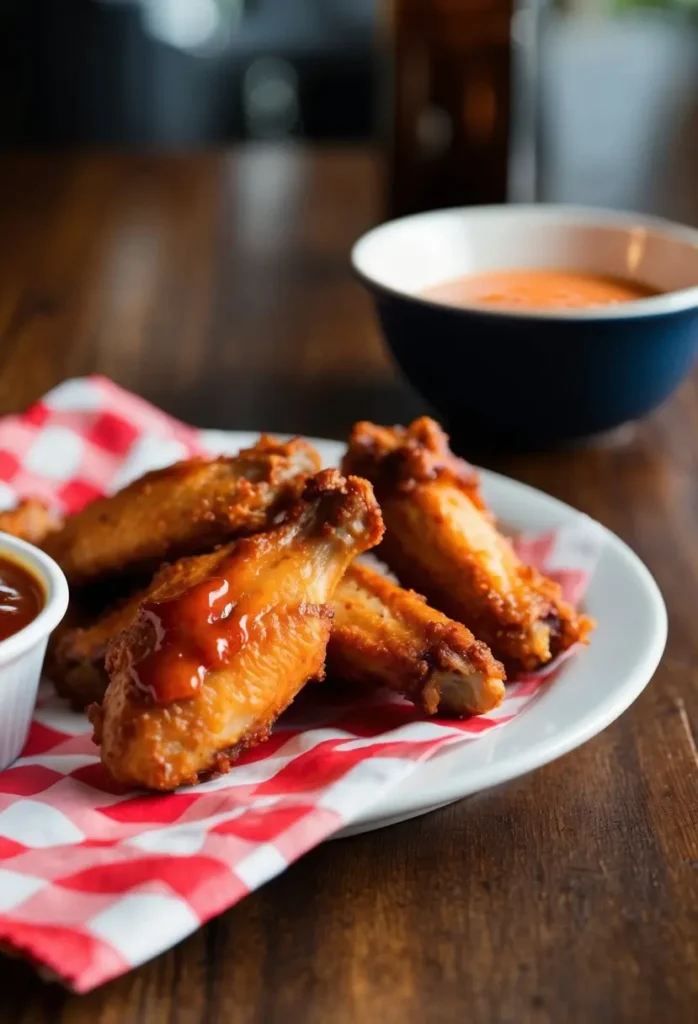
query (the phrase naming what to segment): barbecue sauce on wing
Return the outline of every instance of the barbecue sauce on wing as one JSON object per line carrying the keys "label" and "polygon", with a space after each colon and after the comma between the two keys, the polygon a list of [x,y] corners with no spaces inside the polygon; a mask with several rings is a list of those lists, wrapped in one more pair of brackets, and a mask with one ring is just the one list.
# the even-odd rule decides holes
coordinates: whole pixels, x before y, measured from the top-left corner
{"label": "barbecue sauce on wing", "polygon": [[151,625],[154,637],[150,650],[133,665],[133,675],[136,685],[156,703],[164,704],[194,696],[208,671],[221,668],[228,664],[248,638],[246,615],[235,615],[236,602],[230,597],[231,583],[223,576],[214,576],[193,587],[177,598],[161,602],[146,602],[140,612]]}

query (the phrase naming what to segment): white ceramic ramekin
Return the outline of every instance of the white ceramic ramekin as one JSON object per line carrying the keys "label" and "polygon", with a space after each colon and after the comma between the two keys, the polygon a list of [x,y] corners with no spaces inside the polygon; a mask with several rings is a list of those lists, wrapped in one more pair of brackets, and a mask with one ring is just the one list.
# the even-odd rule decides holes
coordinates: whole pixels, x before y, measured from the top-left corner
{"label": "white ceramic ramekin", "polygon": [[64,574],[55,562],[38,548],[0,531],[0,556],[5,556],[19,563],[41,582],[45,595],[45,604],[39,615],[22,630],[0,642],[0,770],[5,769],[18,757],[25,743],[30,726],[49,634],[61,621],[67,609],[69,592]]}

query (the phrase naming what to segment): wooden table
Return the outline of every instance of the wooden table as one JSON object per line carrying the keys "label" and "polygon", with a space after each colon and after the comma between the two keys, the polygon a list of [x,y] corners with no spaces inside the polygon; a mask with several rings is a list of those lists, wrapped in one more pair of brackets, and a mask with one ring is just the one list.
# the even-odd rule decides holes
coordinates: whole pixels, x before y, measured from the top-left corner
{"label": "wooden table", "polygon": [[[168,953],[84,998],[41,983],[26,965],[0,961],[0,1021],[176,1024],[246,1022],[403,1024],[694,1021],[698,996],[698,751],[698,395],[695,378],[622,444],[574,453],[501,459],[497,467],[580,507],[620,534],[646,560],[667,597],[671,623],[669,647],[653,684],[619,721],[580,750],[513,784],[408,823],[323,847]],[[229,156],[169,157],[112,155],[3,160],[0,170],[0,413],[18,410],[65,377],[98,371],[185,419],[207,427],[276,429],[342,437],[355,419],[405,420],[423,407],[397,379],[383,351],[368,302],[348,273],[347,254],[351,241],[380,216],[378,169],[369,153],[350,150],[250,150]]]}

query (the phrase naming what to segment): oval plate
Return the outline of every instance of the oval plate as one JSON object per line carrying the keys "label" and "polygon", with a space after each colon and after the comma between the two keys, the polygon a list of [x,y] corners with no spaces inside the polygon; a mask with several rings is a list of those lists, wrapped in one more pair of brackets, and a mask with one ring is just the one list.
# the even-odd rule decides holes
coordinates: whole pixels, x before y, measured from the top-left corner
{"label": "oval plate", "polygon": [[[569,752],[603,730],[628,708],[650,681],[664,650],[667,634],[667,613],[661,593],[645,565],[624,542],[598,523],[573,508],[533,488],[482,469],[482,486],[485,499],[499,519],[516,531],[538,533],[573,525],[589,531],[600,548],[599,560],[585,596],[584,608],[598,623],[590,647],[564,663],[553,685],[546,688],[523,714],[502,728],[460,745],[448,746],[364,811],[335,838],[380,828],[427,812],[518,777]],[[204,440],[213,452],[234,452],[258,439],[258,433],[203,431]],[[326,466],[337,466],[346,446],[334,441],[311,438]]]}

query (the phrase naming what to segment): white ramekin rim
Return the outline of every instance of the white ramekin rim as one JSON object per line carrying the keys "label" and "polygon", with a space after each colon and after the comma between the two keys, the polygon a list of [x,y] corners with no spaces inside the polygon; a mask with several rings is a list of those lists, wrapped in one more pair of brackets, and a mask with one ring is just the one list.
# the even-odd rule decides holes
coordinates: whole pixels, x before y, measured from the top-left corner
{"label": "white ramekin rim", "polygon": [[0,667],[18,658],[46,639],[63,618],[67,609],[69,597],[68,583],[62,571],[52,558],[35,546],[8,534],[0,532],[0,557],[4,554],[17,561],[26,568],[41,581],[45,594],[45,604],[37,617],[25,627],[5,640],[0,641]]}

